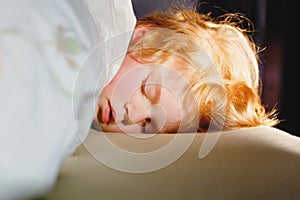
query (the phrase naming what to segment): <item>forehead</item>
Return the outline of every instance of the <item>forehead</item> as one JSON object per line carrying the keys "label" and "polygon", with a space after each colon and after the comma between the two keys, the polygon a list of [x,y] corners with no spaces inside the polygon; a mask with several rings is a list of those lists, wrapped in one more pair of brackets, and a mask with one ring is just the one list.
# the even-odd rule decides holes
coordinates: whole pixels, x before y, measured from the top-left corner
{"label": "forehead", "polygon": [[[179,125],[182,120],[183,114],[182,116],[182,111],[183,107],[179,96],[174,93],[170,88],[167,88],[162,86],[161,89],[161,93],[160,98],[157,104],[159,104],[156,106],[161,106],[161,111],[162,109],[164,113],[162,115],[162,112],[158,112],[156,113],[160,115],[158,116],[153,116],[160,121],[161,124],[164,120],[164,125],[160,127],[164,127],[162,131],[165,131],[170,132],[170,129],[174,130],[172,131],[178,130],[177,129]],[[166,117],[165,118],[165,119],[162,118]]]}

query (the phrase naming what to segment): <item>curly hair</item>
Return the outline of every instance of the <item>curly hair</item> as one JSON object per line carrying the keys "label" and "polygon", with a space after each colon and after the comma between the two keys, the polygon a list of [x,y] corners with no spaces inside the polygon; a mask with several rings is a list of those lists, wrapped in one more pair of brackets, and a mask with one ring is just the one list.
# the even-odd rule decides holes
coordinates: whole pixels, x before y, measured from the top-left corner
{"label": "curly hair", "polygon": [[[186,10],[177,8],[166,12],[157,12],[146,16],[137,21],[136,28],[143,27],[149,30],[139,38],[132,41],[128,49],[128,53],[137,61],[144,64],[155,63],[166,65],[180,72],[183,78],[189,83],[180,89],[184,97],[182,102],[186,111],[183,122],[184,131],[193,130],[197,129],[198,132],[206,132],[210,130],[229,130],[244,127],[251,127],[263,125],[268,126],[274,126],[278,124],[277,111],[275,108],[268,112],[266,110],[260,99],[260,92],[261,86],[259,72],[259,61],[258,57],[259,49],[254,42],[250,34],[252,30],[244,28],[240,25],[246,21],[251,27],[251,21],[244,16],[238,13],[230,13],[214,18],[209,14],[202,14],[193,10]],[[190,108],[191,102],[196,102],[196,107]]]}

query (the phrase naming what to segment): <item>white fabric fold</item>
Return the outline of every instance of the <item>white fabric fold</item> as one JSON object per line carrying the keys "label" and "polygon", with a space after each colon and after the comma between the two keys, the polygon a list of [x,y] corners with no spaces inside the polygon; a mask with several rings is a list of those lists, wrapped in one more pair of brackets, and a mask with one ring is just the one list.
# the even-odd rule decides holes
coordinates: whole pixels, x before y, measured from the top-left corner
{"label": "white fabric fold", "polygon": [[[96,1],[92,0],[85,1],[61,0],[43,1],[29,0],[25,1],[13,0],[0,0],[0,124],[0,199],[28,199],[41,197],[49,191],[55,183],[60,167],[64,160],[69,157],[86,137],[93,119],[95,109],[94,105],[101,88],[97,82],[102,79],[109,79],[108,75],[102,76],[111,60],[117,56],[122,61],[122,55],[126,50],[135,24],[135,20],[130,0],[115,1],[107,0]],[[114,42],[115,35],[122,35],[123,42],[119,43]],[[116,70],[119,65],[115,65]]]}

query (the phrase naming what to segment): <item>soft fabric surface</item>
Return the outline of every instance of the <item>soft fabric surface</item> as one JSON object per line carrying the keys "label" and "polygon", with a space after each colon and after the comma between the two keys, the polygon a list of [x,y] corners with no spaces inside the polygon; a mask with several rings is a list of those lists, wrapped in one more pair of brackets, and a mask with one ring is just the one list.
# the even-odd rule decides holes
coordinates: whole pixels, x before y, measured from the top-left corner
{"label": "soft fabric surface", "polygon": [[[95,113],[95,103],[102,85],[107,82],[117,69],[126,51],[136,21],[131,5],[131,0],[120,1],[116,0],[58,0],[44,1],[28,0],[24,1],[14,0],[0,0],[0,103],[0,199],[7,200],[25,199],[35,197],[45,194],[54,184],[62,162],[72,154],[88,133]],[[114,60],[120,61],[111,66]]]}
{"label": "soft fabric surface", "polygon": [[[108,158],[117,159],[119,150],[109,147],[104,141],[108,140],[121,149],[137,154],[154,152],[169,144],[177,137],[184,142],[190,134],[180,134],[176,135],[166,134],[156,135],[152,137],[143,139],[129,136],[124,134],[106,133],[91,130],[86,140],[68,160],[62,166],[58,180],[52,192],[45,198],[50,200],[71,199],[193,199],[300,199],[300,138],[291,135],[275,128],[265,127],[256,127],[224,132],[220,136],[215,146],[209,154],[200,160],[198,156],[200,147],[206,136],[205,134],[196,134],[192,143],[179,159],[160,169],[145,173],[130,173],[116,169],[125,165],[136,169],[143,168],[143,164],[129,159],[119,157],[120,165],[116,167],[108,163]],[[166,153],[165,160],[170,159]]]}

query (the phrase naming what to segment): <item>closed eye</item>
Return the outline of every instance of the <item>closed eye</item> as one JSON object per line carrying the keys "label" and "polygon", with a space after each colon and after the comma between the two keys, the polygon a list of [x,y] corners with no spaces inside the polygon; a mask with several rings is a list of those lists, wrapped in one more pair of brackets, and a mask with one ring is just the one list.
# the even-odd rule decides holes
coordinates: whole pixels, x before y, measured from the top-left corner
{"label": "closed eye", "polygon": [[151,83],[146,83],[147,79],[145,79],[142,83],[140,89],[142,95],[153,104],[155,104],[159,101],[161,92],[161,86],[157,84]]}
{"label": "closed eye", "polygon": [[150,133],[148,132],[149,130],[149,124],[151,123],[151,119],[150,118],[146,118],[148,119],[145,119],[144,123],[143,123],[141,132],[144,133]]}
{"label": "closed eye", "polygon": [[146,79],[144,80],[143,81],[140,88],[142,95],[149,100],[149,99],[145,91],[146,83]]}
{"label": "closed eye", "polygon": [[142,127],[142,133],[157,133],[158,131],[158,129],[155,122],[150,118],[146,118],[148,119],[145,119],[145,121]]}

